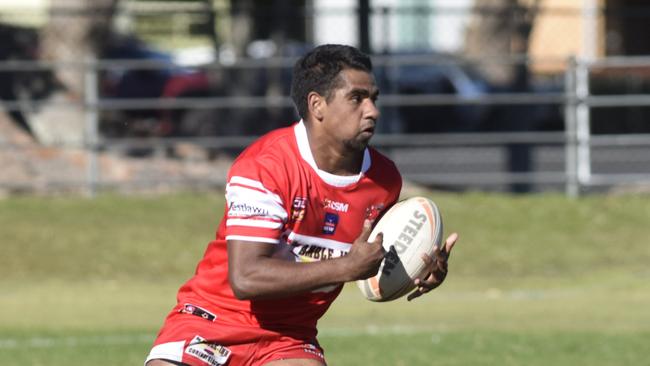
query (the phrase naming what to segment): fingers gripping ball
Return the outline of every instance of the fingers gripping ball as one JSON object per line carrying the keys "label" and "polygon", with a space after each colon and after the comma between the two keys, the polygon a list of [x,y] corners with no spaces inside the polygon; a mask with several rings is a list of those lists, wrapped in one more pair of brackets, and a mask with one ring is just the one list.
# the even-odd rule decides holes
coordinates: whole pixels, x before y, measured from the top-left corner
{"label": "fingers gripping ball", "polygon": [[376,276],[356,282],[364,297],[369,300],[378,302],[396,300],[415,289],[414,280],[424,275],[427,271],[426,265],[422,259],[422,252],[432,256],[436,247],[442,246],[443,228],[440,211],[433,201],[423,197],[414,197],[398,202],[387,211],[376,225],[370,235],[369,242],[373,241],[378,233],[383,233],[383,246],[386,251],[386,255],[380,266]]}

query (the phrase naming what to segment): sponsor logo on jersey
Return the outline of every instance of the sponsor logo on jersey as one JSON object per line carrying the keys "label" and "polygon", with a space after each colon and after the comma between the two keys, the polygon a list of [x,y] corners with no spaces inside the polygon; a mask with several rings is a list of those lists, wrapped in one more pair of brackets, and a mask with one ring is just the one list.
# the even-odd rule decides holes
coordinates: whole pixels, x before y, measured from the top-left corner
{"label": "sponsor logo on jersey", "polygon": [[310,262],[318,260],[325,260],[340,257],[345,255],[348,253],[341,250],[329,248],[322,247],[315,245],[308,245],[306,244],[295,247],[293,251],[298,257],[301,261],[306,262]]}
{"label": "sponsor logo on jersey", "polygon": [[339,217],[338,215],[334,213],[326,212],[325,215],[325,220],[322,232],[327,235],[332,235],[335,233],[337,225],[338,225]]}
{"label": "sponsor logo on jersey", "polygon": [[366,210],[365,215],[366,219],[373,221],[374,221],[378,218],[385,207],[383,203],[379,203],[379,204],[369,206]]}
{"label": "sponsor logo on jersey", "polygon": [[301,221],[304,219],[307,203],[307,199],[304,197],[295,197],[293,201],[292,208],[292,213],[291,217],[293,221]]}
{"label": "sponsor logo on jersey", "polygon": [[221,345],[207,342],[205,339],[197,335],[192,340],[185,349],[185,353],[198,359],[207,365],[212,366],[222,366],[227,362],[232,352],[227,348]]}
{"label": "sponsor logo on jersey", "polygon": [[228,214],[231,216],[268,216],[269,212],[267,209],[243,202],[231,202],[229,208]]}
{"label": "sponsor logo on jersey", "polygon": [[324,356],[323,354],[315,345],[311,344],[305,344],[303,348],[304,352],[314,355],[324,360]]}
{"label": "sponsor logo on jersey", "polygon": [[202,308],[192,304],[187,303],[182,306],[184,307],[179,310],[179,312],[192,315],[198,316],[210,321],[212,321],[216,320],[217,316],[214,314]]}
{"label": "sponsor logo on jersey", "polygon": [[347,212],[349,208],[349,204],[335,201],[325,198],[323,201],[323,205],[325,209],[327,209],[339,212]]}

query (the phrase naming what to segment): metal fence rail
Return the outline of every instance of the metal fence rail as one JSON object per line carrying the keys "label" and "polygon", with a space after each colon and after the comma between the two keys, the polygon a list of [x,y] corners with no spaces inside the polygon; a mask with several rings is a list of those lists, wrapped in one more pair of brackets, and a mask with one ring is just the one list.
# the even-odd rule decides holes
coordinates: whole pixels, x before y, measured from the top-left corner
{"label": "metal fence rail", "polygon": [[[606,95],[592,95],[590,91],[590,71],[597,68],[609,68],[650,67],[650,57],[614,57],[591,60],[571,59],[566,74],[566,80],[567,100],[565,104],[565,130],[567,138],[566,153],[566,193],[571,196],[577,196],[584,187],[609,186],[629,184],[642,184],[646,185],[650,183],[650,165],[647,164],[650,159],[650,140],[647,135],[629,136],[593,136],[591,132],[592,124],[592,113],[599,113],[597,108],[610,107],[637,107],[650,106],[650,95],[620,95],[616,96]],[[638,164],[628,164],[631,171],[627,173],[612,173],[613,168],[604,169],[600,172],[594,174],[593,167],[599,161],[594,161],[594,147],[608,147],[615,149],[625,149],[630,146],[630,142],[634,142],[638,146],[645,148],[644,157]],[[624,154],[616,164],[626,163],[630,162],[629,154]]]}
{"label": "metal fence rail", "polygon": [[[590,95],[589,74],[592,69],[607,67],[650,67],[650,58],[613,58],[584,61],[578,59],[568,60],[564,91],[544,94],[530,93],[511,93],[464,96],[440,94],[401,95],[388,93],[381,96],[381,107],[428,106],[537,105],[548,104],[564,107],[565,130],[550,132],[437,133],[423,134],[379,133],[373,140],[373,144],[396,161],[405,178],[421,184],[450,188],[506,189],[526,185],[538,190],[563,188],[568,195],[575,196],[592,187],[607,187],[623,184],[650,184],[650,135],[592,135],[590,131],[591,113],[597,113],[597,108],[650,106],[650,95]],[[0,177],[0,187],[12,190],[28,190],[31,184],[39,184],[54,190],[67,187],[84,187],[91,195],[99,189],[120,187],[120,182],[102,178],[100,155],[105,152],[135,149],[163,150],[184,144],[214,149],[243,149],[255,136],[144,138],[133,137],[113,138],[102,137],[99,130],[101,112],[146,109],[168,110],[181,109],[235,109],[275,107],[291,108],[292,104],[288,96],[238,96],[142,99],[108,99],[99,96],[99,72],[112,68],[168,68],[168,63],[126,61],[91,61],[59,64],[48,62],[0,62],[0,72],[26,72],[64,67],[83,68],[86,92],[82,101],[46,101],[42,100],[0,101],[0,107],[6,111],[37,110],[44,106],[60,108],[83,107],[85,115],[84,138],[81,144],[61,144],[60,147],[81,148],[85,155],[86,172],[84,177],[78,176],[44,182],[18,182]],[[223,183],[221,175],[206,178],[138,177],[131,179],[128,184],[145,187],[163,183],[168,185],[211,186]],[[242,68],[285,68],[293,63],[294,59],[272,59],[263,61],[243,60],[236,66]],[[424,63],[423,58],[398,59],[378,58],[377,64]],[[0,139],[0,149],[6,151],[32,148]],[[214,69],[222,66],[208,65]]]}

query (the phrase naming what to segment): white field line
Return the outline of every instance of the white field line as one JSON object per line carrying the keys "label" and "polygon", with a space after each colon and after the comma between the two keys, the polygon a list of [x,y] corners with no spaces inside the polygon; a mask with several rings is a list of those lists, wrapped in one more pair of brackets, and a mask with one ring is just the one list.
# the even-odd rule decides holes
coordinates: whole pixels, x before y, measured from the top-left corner
{"label": "white field line", "polygon": [[435,330],[429,327],[416,326],[412,325],[399,325],[399,324],[388,326],[375,325],[371,324],[364,327],[350,328],[351,327],[330,328],[322,328],[319,332],[319,336],[330,337],[352,337],[368,335],[407,335],[424,334],[439,333],[441,330]]}
{"label": "white field line", "polygon": [[120,345],[133,344],[152,343],[154,339],[154,334],[140,334],[136,335],[116,334],[117,335],[95,336],[77,336],[55,337],[39,337],[17,338],[0,338],[0,349],[7,349],[31,347],[34,348],[72,348],[88,346],[107,345]]}
{"label": "white field line", "polygon": [[[150,334],[135,334],[133,335],[121,334],[101,336],[77,336],[53,337],[0,338],[0,350],[6,349],[29,348],[78,348],[92,346],[115,346],[131,344],[152,344],[156,335],[152,333]],[[400,335],[431,334],[434,339],[438,338],[440,332],[429,328],[406,325],[397,325],[389,327],[370,325],[362,328],[323,328],[319,333],[320,336],[327,337],[350,337],[380,335]]]}

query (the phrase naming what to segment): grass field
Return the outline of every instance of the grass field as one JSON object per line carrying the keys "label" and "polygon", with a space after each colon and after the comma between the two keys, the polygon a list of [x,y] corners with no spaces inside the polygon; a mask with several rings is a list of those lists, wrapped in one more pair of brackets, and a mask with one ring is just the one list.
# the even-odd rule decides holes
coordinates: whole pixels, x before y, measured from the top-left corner
{"label": "grass field", "polygon": [[[409,304],[404,300],[380,304],[364,301],[354,285],[348,286],[321,323],[321,342],[332,365],[650,365],[650,196],[590,196],[575,200],[552,194],[517,196],[472,193],[454,194],[434,192],[430,196],[441,206],[447,232],[457,231],[462,235],[451,260],[448,280],[440,289]],[[19,197],[0,200],[0,366],[46,365],[141,365],[163,318],[174,302],[176,289],[192,272],[221,216],[223,205],[220,193],[140,197],[102,196],[96,199]]]}

